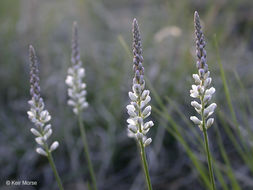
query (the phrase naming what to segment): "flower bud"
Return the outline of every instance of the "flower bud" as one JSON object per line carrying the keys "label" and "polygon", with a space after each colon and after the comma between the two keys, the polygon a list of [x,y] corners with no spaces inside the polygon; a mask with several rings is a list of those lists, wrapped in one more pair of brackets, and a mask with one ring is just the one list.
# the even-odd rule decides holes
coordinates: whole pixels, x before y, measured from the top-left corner
{"label": "flower bud", "polygon": [[46,152],[41,148],[37,148],[36,151],[37,153],[44,156],[48,156]]}
{"label": "flower bud", "polygon": [[57,141],[55,141],[50,147],[49,151],[51,152],[57,149],[59,145],[59,142]]}
{"label": "flower bud", "polygon": [[145,147],[151,144],[152,140],[153,139],[149,138],[145,140],[144,145]]}
{"label": "flower bud", "polygon": [[191,115],[190,120],[192,120],[194,124],[199,125],[203,124],[202,123],[202,121],[200,121],[196,116],[192,116]]}

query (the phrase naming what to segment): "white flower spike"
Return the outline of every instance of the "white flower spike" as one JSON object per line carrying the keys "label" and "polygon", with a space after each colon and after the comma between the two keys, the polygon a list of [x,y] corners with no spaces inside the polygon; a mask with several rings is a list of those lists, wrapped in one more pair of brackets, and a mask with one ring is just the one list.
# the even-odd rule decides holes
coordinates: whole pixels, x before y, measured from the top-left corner
{"label": "white flower spike", "polygon": [[76,115],[82,110],[88,107],[88,103],[86,100],[86,93],[87,95],[86,89],[86,85],[83,81],[83,80],[85,76],[85,70],[82,66],[82,62],[80,59],[78,40],[77,24],[75,21],[73,25],[72,47],[71,67],[68,70],[68,74],[66,78],[65,82],[68,87],[68,97],[69,95],[68,105],[73,107],[73,111]]}
{"label": "white flower spike", "polygon": [[[190,91],[190,95],[191,97],[199,99],[199,102],[196,101],[192,101],[191,104],[195,109],[203,118],[199,119],[195,116],[190,117],[194,124],[198,125],[202,131],[204,124],[206,129],[210,128],[214,121],[213,117],[212,119],[206,120],[212,115],[214,111],[217,106],[214,102],[208,106],[213,94],[215,93],[215,88],[211,86],[211,82],[212,80],[210,76],[210,72],[208,71],[208,67],[207,63],[205,47],[206,43],[205,44],[204,36],[201,30],[200,22],[199,21],[199,17],[197,13],[195,13],[195,24],[196,44],[197,66],[198,70],[198,74],[192,74],[195,84],[192,85],[192,89]],[[204,122],[200,120],[204,119]]]}
{"label": "white flower spike", "polygon": [[[52,134],[51,124],[47,124],[51,119],[51,117],[49,113],[45,108],[44,102],[43,99],[40,94],[39,77],[39,72],[38,63],[34,48],[30,45],[29,49],[30,65],[30,86],[31,84],[30,92],[32,99],[28,102],[30,106],[30,111],[27,112],[28,116],[32,123],[34,123],[35,127],[36,128],[31,128],[30,131],[36,136],[35,140],[40,147],[36,149],[37,153],[44,156],[48,156],[47,153],[46,149],[48,148],[48,139]],[[56,149],[58,146],[51,150],[49,149],[50,152]]]}
{"label": "white flower spike", "polygon": [[148,146],[152,142],[152,138],[147,138],[146,135],[151,127],[154,125],[152,121],[143,122],[151,113],[151,106],[147,104],[149,103],[151,99],[149,90],[145,90],[144,71],[144,67],[142,66],[143,62],[141,42],[137,20],[135,19],[133,23],[133,55],[134,53],[133,64],[134,62],[133,68],[135,75],[133,81],[132,90],[128,93],[131,103],[126,107],[129,118],[127,121],[128,123],[128,136],[133,137],[142,142],[144,146]]}

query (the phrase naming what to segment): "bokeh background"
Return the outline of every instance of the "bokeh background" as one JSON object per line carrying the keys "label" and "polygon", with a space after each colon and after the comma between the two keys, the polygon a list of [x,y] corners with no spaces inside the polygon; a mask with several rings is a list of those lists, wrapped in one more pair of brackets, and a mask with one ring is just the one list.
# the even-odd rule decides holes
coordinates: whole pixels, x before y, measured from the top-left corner
{"label": "bokeh background", "polygon": [[[143,44],[144,64],[147,81],[147,88],[151,89],[152,118],[155,124],[150,133],[153,140],[152,145],[147,148],[147,154],[153,188],[157,190],[201,190],[210,188],[201,131],[189,121],[189,117],[195,113],[190,103],[189,91],[193,82],[191,75],[196,72],[195,61],[193,15],[195,10],[199,11],[206,38],[208,62],[216,92],[214,99],[218,106],[215,115],[215,125],[208,130],[215,171],[216,181],[218,189],[237,189],[248,190],[253,189],[253,153],[253,116],[252,102],[253,98],[253,0],[180,0],[176,1],[168,0],[120,0],[7,0],[0,0],[0,189],[58,189],[47,159],[35,153],[36,144],[33,136],[29,131],[32,126],[27,117],[29,94],[29,76],[28,45],[32,43],[37,51],[40,64],[41,89],[47,108],[52,116],[53,135],[51,139],[60,141],[60,146],[53,154],[57,167],[66,189],[86,189],[89,176],[76,119],[73,115],[70,107],[66,103],[67,97],[65,81],[67,69],[70,64],[71,48],[71,30],[73,21],[78,21],[81,56],[86,72],[86,77],[89,107],[83,114],[84,123],[87,130],[92,160],[94,164],[99,190],[136,190],[145,189],[145,183],[140,162],[139,152],[133,139],[127,138],[126,127],[126,105],[130,102],[127,96],[133,78],[131,46],[132,41],[131,26],[133,18],[138,18]],[[5,186],[5,180],[38,180],[38,186]]]}

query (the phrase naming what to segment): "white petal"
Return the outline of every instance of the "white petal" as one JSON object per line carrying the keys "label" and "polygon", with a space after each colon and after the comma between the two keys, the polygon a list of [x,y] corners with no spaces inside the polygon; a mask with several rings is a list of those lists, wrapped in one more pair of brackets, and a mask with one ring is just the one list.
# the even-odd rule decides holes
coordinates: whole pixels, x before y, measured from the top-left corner
{"label": "white petal", "polygon": [[78,75],[79,77],[83,77],[85,74],[85,69],[84,68],[80,68],[78,71]]}
{"label": "white petal", "polygon": [[212,123],[213,125],[214,119],[215,118],[209,118],[207,121],[206,128],[209,129],[207,128],[211,127]]}
{"label": "white petal", "polygon": [[43,138],[42,137],[38,137],[34,139],[36,140],[35,141],[40,145],[44,145]]}
{"label": "white petal", "polygon": [[127,113],[128,113],[130,117],[136,117],[137,115],[134,111],[130,110],[128,110]]}
{"label": "white petal", "polygon": [[56,150],[59,145],[58,141],[56,141],[50,146],[50,150],[49,151],[51,152],[55,150],[55,148]]}
{"label": "white petal", "polygon": [[138,98],[133,92],[129,92],[128,94],[130,99],[133,101],[137,101],[137,97]]}
{"label": "white petal", "polygon": [[145,147],[151,144],[152,140],[153,139],[149,138],[145,140],[144,145]]}
{"label": "white petal", "polygon": [[67,104],[70,106],[76,106],[76,102],[70,99],[70,100],[67,101]]}
{"label": "white petal", "polygon": [[201,109],[202,108],[201,104],[200,104],[196,101],[192,101],[191,104],[192,106],[198,109]]}
{"label": "white petal", "polygon": [[40,136],[42,135],[38,132],[40,131],[35,130],[37,129],[31,128],[30,131],[36,136]]}
{"label": "white petal", "polygon": [[149,121],[145,123],[143,127],[144,130],[146,130],[152,127],[153,125],[154,127],[154,125],[153,121]]}
{"label": "white petal", "polygon": [[27,113],[30,119],[31,116],[31,118],[34,117],[35,117],[35,116],[34,112],[30,111],[27,111]]}
{"label": "white petal", "polygon": [[36,152],[41,155],[46,156],[47,156],[47,155],[46,151],[41,148],[36,148]]}
{"label": "white petal", "polygon": [[196,84],[200,84],[201,82],[200,78],[198,74],[193,74],[192,76],[194,79]]}
{"label": "white petal", "polygon": [[81,104],[81,109],[83,109],[87,108],[89,104],[87,104],[89,103],[85,101],[85,102]]}
{"label": "white petal", "polygon": [[86,84],[84,83],[82,83],[81,86],[82,89],[85,89],[86,88]]}
{"label": "white petal", "polygon": [[131,119],[127,119],[127,123],[129,123],[131,125],[135,125],[136,124],[135,120]]}
{"label": "white petal", "polygon": [[142,114],[144,117],[145,118],[149,115],[151,114],[151,106],[150,105],[148,106],[143,110]]}
{"label": "white petal", "polygon": [[215,93],[215,89],[216,88],[213,87],[209,88],[207,91],[206,89],[205,95],[211,95]]}
{"label": "white petal", "polygon": [[205,95],[203,100],[205,104],[206,103],[209,102],[211,99],[211,95]]}
{"label": "white petal", "polygon": [[202,121],[200,121],[196,116],[192,116],[191,115],[190,120],[192,120],[194,124],[199,125],[203,124],[202,123]]}
{"label": "white petal", "polygon": [[44,135],[45,139],[48,139],[52,134],[52,129],[49,129]]}
{"label": "white petal", "polygon": [[217,106],[215,103],[210,104],[207,108],[204,109],[204,115],[206,115],[211,112],[215,112],[214,111]]}
{"label": "white petal", "polygon": [[142,92],[141,99],[141,100],[145,100],[146,97],[150,94],[149,90],[145,90]]}
{"label": "white petal", "polygon": [[51,130],[51,124],[47,124],[44,129],[44,133],[46,133],[50,128]]}
{"label": "white petal", "polygon": [[198,91],[198,86],[196,85],[192,85],[192,90],[197,91]]}
{"label": "white petal", "polygon": [[199,94],[198,92],[194,90],[190,90],[190,96],[194,98],[196,98],[200,95]]}
{"label": "white petal", "polygon": [[204,81],[204,87],[207,88],[211,83],[212,79],[210,77],[208,78]]}
{"label": "white petal", "polygon": [[140,105],[141,109],[145,106],[151,101],[151,97],[148,95],[144,101],[141,101],[141,107]]}
{"label": "white petal", "polygon": [[130,138],[136,138],[135,133],[134,134],[131,130],[127,129],[127,136]]}
{"label": "white petal", "polygon": [[41,148],[37,148],[36,151],[38,154],[45,156],[47,156],[47,153]]}
{"label": "white petal", "polygon": [[135,107],[132,105],[128,105],[126,106],[127,110],[133,111],[134,112],[135,111]]}
{"label": "white petal", "polygon": [[128,129],[134,133],[138,132],[137,131],[137,126],[135,125],[128,125]]}
{"label": "white petal", "polygon": [[73,86],[73,77],[68,75],[65,81],[65,83],[69,86]]}
{"label": "white petal", "polygon": [[77,108],[73,108],[73,112],[76,114],[78,114],[78,112],[79,112]]}

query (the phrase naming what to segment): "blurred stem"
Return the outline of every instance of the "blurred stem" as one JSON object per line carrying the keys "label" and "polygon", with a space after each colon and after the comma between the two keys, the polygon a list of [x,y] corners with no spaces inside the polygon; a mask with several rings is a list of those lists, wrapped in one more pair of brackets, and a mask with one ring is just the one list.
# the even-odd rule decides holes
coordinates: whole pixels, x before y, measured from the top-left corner
{"label": "blurred stem", "polygon": [[90,157],[89,153],[89,149],[88,145],[87,140],[85,129],[82,121],[80,110],[79,109],[78,114],[79,127],[80,129],[81,135],[84,147],[85,156],[88,164],[88,167],[90,174],[92,182],[93,190],[97,190],[97,188],[95,176],[92,163]]}
{"label": "blurred stem", "polygon": [[239,135],[241,136],[238,122],[236,116],[235,112],[231,99],[229,90],[224,69],[222,64],[221,61],[221,60],[219,52],[219,48],[217,38],[215,34],[214,36],[214,40],[216,51],[217,58],[220,69],[220,73],[221,75],[222,81],[224,88],[226,99],[229,107],[230,113],[231,111],[232,118],[237,130]]}
{"label": "blurred stem", "polygon": [[202,109],[201,110],[202,124],[202,128],[204,136],[205,146],[206,150],[206,154],[208,163],[209,175],[212,185],[212,189],[215,190],[216,190],[215,183],[215,181],[213,171],[212,165],[210,152],[209,147],[208,137],[207,132],[205,121],[204,111],[205,105],[203,100],[204,98],[204,94],[201,98]]}
{"label": "blurred stem", "polygon": [[231,113],[233,122],[236,127],[237,132],[240,139],[242,143],[243,148],[243,152],[247,153],[251,160],[253,159],[252,152],[250,148],[248,148],[245,142],[245,138],[243,136],[239,127],[239,124],[237,119],[235,110],[231,100],[230,93],[228,86],[228,85],[225,72],[223,66],[221,62],[221,60],[219,52],[219,48],[218,41],[216,35],[214,35],[214,41],[216,50],[217,58],[219,64],[222,81],[224,88],[226,98],[229,109]]}
{"label": "blurred stem", "polygon": [[152,190],[152,187],[149,173],[147,160],[146,157],[145,148],[143,144],[142,140],[139,140],[140,150],[142,151],[140,151],[143,167],[143,168],[145,176],[148,189],[148,190]]}
{"label": "blurred stem", "polygon": [[55,165],[51,152],[49,150],[47,145],[46,144],[45,149],[46,151],[48,156],[47,157],[49,161],[50,165],[52,169],[57,182],[58,186],[60,190],[64,190],[61,179],[60,178]]}

